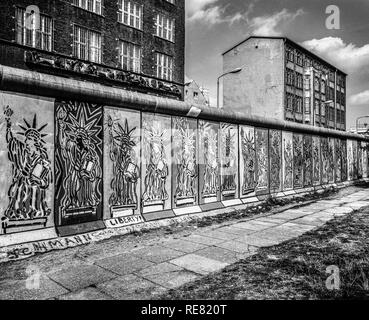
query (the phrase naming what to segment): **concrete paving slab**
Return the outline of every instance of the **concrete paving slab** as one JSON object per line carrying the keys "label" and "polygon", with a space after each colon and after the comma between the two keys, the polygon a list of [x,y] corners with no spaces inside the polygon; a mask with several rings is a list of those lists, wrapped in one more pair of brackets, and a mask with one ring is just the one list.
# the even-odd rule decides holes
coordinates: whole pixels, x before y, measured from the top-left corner
{"label": "concrete paving slab", "polygon": [[154,265],[154,263],[144,259],[142,259],[131,254],[124,254],[96,261],[95,264],[98,266],[120,275],[126,275],[131,273]]}
{"label": "concrete paving slab", "polygon": [[260,221],[266,222],[270,222],[279,225],[277,224],[282,224],[287,220],[285,219],[276,217],[273,215],[271,216],[266,217],[257,219]]}
{"label": "concrete paving slab", "polygon": [[182,239],[184,240],[197,243],[205,245],[210,246],[214,245],[218,243],[224,242],[224,240],[211,237],[207,237],[203,235],[193,234],[189,236]]}
{"label": "concrete paving slab", "polygon": [[218,247],[222,248],[242,254],[247,254],[252,255],[256,253],[256,247],[250,245],[243,242],[232,240],[234,241],[229,241],[219,244],[215,245]]}
{"label": "concrete paving slab", "polygon": [[205,248],[208,246],[203,244],[183,240],[181,239],[176,239],[178,240],[174,240],[166,241],[162,242],[161,245],[166,247],[169,248],[187,253],[191,253]]}
{"label": "concrete paving slab", "polygon": [[185,254],[184,252],[172,249],[157,245],[152,245],[154,246],[146,246],[146,247],[131,251],[132,254],[142,259],[148,260],[155,263],[161,263],[172,259],[181,256]]}
{"label": "concrete paving slab", "polygon": [[70,268],[47,274],[48,277],[64,287],[72,291],[76,291],[90,286],[96,284],[110,280],[118,276],[117,275],[102,268],[94,265],[79,265],[81,266],[70,267]]}
{"label": "concrete paving slab", "polygon": [[139,271],[134,273],[140,276],[145,277],[149,275],[157,275],[165,273],[180,271],[183,271],[184,269],[176,265],[166,262],[158,264],[157,264],[153,266]]}
{"label": "concrete paving slab", "polygon": [[239,228],[237,228],[233,225],[229,225],[231,226],[222,227],[218,229],[217,230],[221,232],[233,234],[239,236],[243,236],[249,234],[251,234],[255,232],[255,230],[250,230]]}
{"label": "concrete paving slab", "polygon": [[278,239],[273,238],[267,239],[269,238],[263,238],[257,234],[256,235],[252,235],[239,238],[238,241],[254,247],[267,247],[275,245],[280,243],[280,240]]}
{"label": "concrete paving slab", "polygon": [[18,281],[10,281],[6,283],[0,283],[0,300],[45,300],[49,299],[68,293],[69,291],[60,285],[51,280],[45,276],[41,276],[40,281],[40,285],[37,289],[37,287],[30,288],[26,281],[22,280]]}
{"label": "concrete paving slab", "polygon": [[198,275],[193,273],[185,270],[180,270],[182,271],[177,271],[155,275],[149,275],[145,276],[146,278],[155,283],[159,285],[168,289],[173,289],[182,285],[189,282],[196,280],[200,276]]}
{"label": "concrete paving slab", "polygon": [[279,218],[283,218],[290,219],[290,220],[299,218],[310,214],[305,211],[297,211],[287,210],[282,213],[278,213],[277,216]]}
{"label": "concrete paving slab", "polygon": [[75,301],[90,300],[95,300],[93,301],[102,300],[112,300],[112,297],[94,288],[89,287],[84,289],[74,292],[60,296],[55,299],[60,300],[71,300]]}
{"label": "concrete paving slab", "polygon": [[276,225],[275,223],[269,223],[260,221],[256,221],[252,220],[254,221],[249,221],[235,224],[234,226],[238,228],[255,231],[259,231],[267,229],[272,227]]}
{"label": "concrete paving slab", "polygon": [[213,246],[215,247],[210,247],[198,251],[194,253],[203,257],[222,262],[231,264],[239,260],[237,253],[229,250]]}
{"label": "concrete paving slab", "polygon": [[189,254],[184,256],[170,261],[170,263],[174,264],[181,267],[196,273],[204,275],[214,272],[218,271],[226,267],[230,263],[225,263],[198,255],[194,254]]}
{"label": "concrete paving slab", "polygon": [[98,290],[111,296],[116,299],[121,300],[143,300],[154,299],[154,297],[159,295],[165,292],[165,288],[162,287],[155,284],[150,281],[134,275],[127,275],[112,280],[104,283],[100,283],[97,287]]}
{"label": "concrete paving slab", "polygon": [[238,237],[239,236],[234,234],[224,231],[226,232],[219,231],[219,229],[217,229],[207,232],[202,232],[197,234],[202,235],[204,235],[208,237],[215,238],[217,239],[226,241],[227,240],[232,240]]}
{"label": "concrete paving slab", "polygon": [[329,208],[324,210],[323,212],[337,214],[348,214],[353,212],[354,210],[352,208],[348,207],[338,207],[334,208]]}

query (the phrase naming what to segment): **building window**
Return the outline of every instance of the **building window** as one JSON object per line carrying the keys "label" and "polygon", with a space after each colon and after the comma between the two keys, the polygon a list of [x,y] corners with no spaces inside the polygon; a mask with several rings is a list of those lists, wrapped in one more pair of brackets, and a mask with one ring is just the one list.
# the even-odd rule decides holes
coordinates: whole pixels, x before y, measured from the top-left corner
{"label": "building window", "polygon": [[157,77],[160,78],[164,80],[172,81],[173,79],[173,58],[167,55],[159,53],[156,53],[156,61]]}
{"label": "building window", "polygon": [[294,63],[294,53],[292,49],[288,48],[286,51],[287,60]]}
{"label": "building window", "polygon": [[323,81],[321,83],[321,91],[324,95],[326,92],[326,83],[327,82]]}
{"label": "building window", "polygon": [[102,0],[73,0],[73,4],[81,8],[100,15],[102,14]]}
{"label": "building window", "polygon": [[301,97],[296,97],[296,113],[302,113],[303,111],[303,101]]}
{"label": "building window", "polygon": [[102,54],[101,45],[101,34],[95,32],[88,29],[77,26],[74,26],[74,56],[78,58],[84,60],[88,60],[97,63],[101,63],[101,52]]}
{"label": "building window", "polygon": [[297,53],[296,59],[296,63],[300,66],[303,66],[303,55],[301,53]]}
{"label": "building window", "polygon": [[315,77],[314,83],[314,87],[315,91],[320,91],[320,81],[318,77]]}
{"label": "building window", "polygon": [[289,111],[293,111],[293,96],[291,94],[287,94],[287,110]]}
{"label": "building window", "polygon": [[119,50],[119,52],[121,68],[128,71],[132,71],[138,73],[142,72],[141,71],[141,47],[137,45],[124,41],[120,41]]}
{"label": "building window", "polygon": [[310,91],[311,87],[310,82],[310,76],[305,76],[304,83],[304,87],[306,91]]}
{"label": "building window", "polygon": [[[40,16],[40,24],[37,30],[36,18],[36,14],[26,13],[26,9],[18,8],[16,10],[16,40],[19,44],[33,47],[48,51],[52,51],[53,29],[53,22],[51,18],[43,15]],[[26,21],[28,21],[30,25],[26,26]]]}
{"label": "building window", "polygon": [[118,22],[122,23],[129,26],[139,29],[142,29],[142,25],[143,25],[142,21],[143,11],[143,6],[132,1],[124,0],[118,0]]}
{"label": "building window", "polygon": [[326,104],[322,102],[321,103],[321,116],[324,117],[325,117],[326,113]]}
{"label": "building window", "polygon": [[335,120],[334,117],[334,108],[331,108],[330,106],[329,111],[329,120],[333,122]]}
{"label": "building window", "polygon": [[297,74],[296,77],[296,84],[297,88],[302,89],[303,89],[303,76],[301,74]]}
{"label": "building window", "polygon": [[311,99],[309,98],[305,98],[305,114],[310,114],[311,112]]}
{"label": "building window", "polygon": [[161,14],[157,14],[156,19],[156,36],[160,37],[167,40],[174,42],[175,26],[175,20],[167,17]]}
{"label": "building window", "polygon": [[289,85],[294,86],[295,84],[295,74],[293,70],[289,69],[287,69],[287,85]]}
{"label": "building window", "polygon": [[315,114],[318,115],[320,114],[320,104],[319,100],[315,100],[314,104]]}

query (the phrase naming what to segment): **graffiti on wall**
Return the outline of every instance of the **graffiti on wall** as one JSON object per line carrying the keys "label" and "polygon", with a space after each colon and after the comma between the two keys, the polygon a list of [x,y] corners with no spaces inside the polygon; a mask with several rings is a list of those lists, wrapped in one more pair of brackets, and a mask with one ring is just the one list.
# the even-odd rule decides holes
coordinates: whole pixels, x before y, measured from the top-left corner
{"label": "graffiti on wall", "polygon": [[302,188],[303,186],[303,135],[299,134],[295,134],[294,133],[293,138],[294,170],[294,188]]}
{"label": "graffiti on wall", "polygon": [[282,176],[282,132],[278,130],[270,130],[270,146],[269,150],[270,156],[270,186],[271,192],[277,192],[281,191],[282,184],[281,174]]}
{"label": "graffiti on wall", "polygon": [[337,139],[335,139],[335,161],[334,159],[335,167],[335,181],[337,182],[341,182],[342,178],[342,155],[341,140]]}
{"label": "graffiti on wall", "polygon": [[321,165],[320,138],[317,136],[313,136],[312,139],[312,144],[313,152],[312,156],[313,164],[313,184],[316,186],[321,184]]}
{"label": "graffiti on wall", "polygon": [[255,133],[253,127],[240,126],[240,148],[241,152],[240,167],[240,177],[241,193],[241,197],[244,197],[254,193],[256,184],[255,173],[256,152],[255,147]]}
{"label": "graffiti on wall", "polygon": [[341,140],[341,157],[342,163],[341,180],[343,181],[347,181],[348,179],[348,160],[347,143],[349,143],[345,140]]}
{"label": "graffiti on wall", "polygon": [[269,187],[269,165],[268,130],[257,128],[255,129],[256,141],[256,148],[257,170],[257,186],[256,190],[263,192],[268,191]]}
{"label": "graffiti on wall", "polygon": [[367,178],[368,176],[368,144],[364,142],[362,142],[363,154],[362,153],[363,163],[363,178]]}
{"label": "graffiti on wall", "polygon": [[55,152],[56,170],[56,207],[61,216],[61,225],[93,221],[97,220],[102,213],[102,107],[80,102],[56,102],[56,127],[55,144],[56,148]]}
{"label": "graffiti on wall", "polygon": [[363,146],[361,142],[358,142],[358,179],[362,179],[363,177]]}
{"label": "graffiti on wall", "polygon": [[293,175],[294,177],[293,168],[293,133],[291,132],[283,132],[283,189],[286,190],[292,190],[293,188]]}
{"label": "graffiti on wall", "polygon": [[334,139],[332,138],[328,138],[328,182],[330,183],[334,183],[335,181],[335,168],[334,157],[335,153],[334,148]]}
{"label": "graffiti on wall", "polygon": [[170,185],[171,171],[170,161],[171,159],[170,147],[171,133],[171,121],[170,117],[166,117],[153,114],[143,114],[142,126],[143,130],[143,151],[142,160],[145,165],[143,175],[144,178],[142,190],[143,190],[142,198],[143,212],[151,212],[160,211],[171,207],[171,189]]}
{"label": "graffiti on wall", "polygon": [[221,125],[221,139],[220,148],[221,158],[220,156],[221,164],[221,190],[222,200],[227,200],[231,199],[238,198],[238,130],[237,126],[232,125],[223,123]]}
{"label": "graffiti on wall", "polygon": [[140,177],[139,156],[139,145],[140,117],[139,113],[129,112],[112,108],[105,108],[104,117],[104,185],[105,195],[104,199],[105,203],[104,208],[109,210],[110,217],[114,217],[130,216],[136,214],[139,209],[139,181]]}
{"label": "graffiti on wall", "polygon": [[351,181],[354,179],[354,164],[353,145],[353,141],[351,140],[347,140],[347,151],[348,175],[348,180]]}
{"label": "graffiti on wall", "polygon": [[352,141],[352,153],[353,171],[353,179],[358,179],[358,142],[356,141]]}
{"label": "graffiti on wall", "polygon": [[312,187],[313,183],[313,179],[312,174],[313,176],[313,161],[312,152],[313,154],[312,145],[312,136],[308,135],[304,135],[303,142],[303,150],[304,148],[303,156],[304,170],[303,168],[304,182],[304,187]]}
{"label": "graffiti on wall", "polygon": [[175,117],[173,120],[173,143],[174,165],[173,171],[174,199],[174,207],[192,206],[196,205],[198,201],[198,166],[196,152],[197,140],[196,133],[197,121],[181,117]]}
{"label": "graffiti on wall", "polygon": [[329,157],[329,145],[328,138],[324,137],[321,137],[321,154],[322,178],[322,184],[328,184],[329,180],[329,168],[330,164]]}

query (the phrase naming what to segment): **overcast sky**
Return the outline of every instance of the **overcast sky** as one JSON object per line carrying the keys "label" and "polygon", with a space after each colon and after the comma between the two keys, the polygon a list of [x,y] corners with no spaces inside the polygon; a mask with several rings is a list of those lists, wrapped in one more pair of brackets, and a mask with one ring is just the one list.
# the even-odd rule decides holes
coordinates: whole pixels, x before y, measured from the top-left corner
{"label": "overcast sky", "polygon": [[[211,91],[211,103],[216,103],[216,77],[222,73],[222,53],[251,34],[267,36],[281,35],[286,36],[308,48],[349,74],[347,84],[348,88],[347,99],[347,113],[348,127],[354,126],[355,120],[358,116],[369,114],[369,0],[231,0],[185,0],[187,9],[186,50],[186,75]],[[326,28],[326,8],[330,5],[339,6],[341,23],[340,30],[330,30]]]}

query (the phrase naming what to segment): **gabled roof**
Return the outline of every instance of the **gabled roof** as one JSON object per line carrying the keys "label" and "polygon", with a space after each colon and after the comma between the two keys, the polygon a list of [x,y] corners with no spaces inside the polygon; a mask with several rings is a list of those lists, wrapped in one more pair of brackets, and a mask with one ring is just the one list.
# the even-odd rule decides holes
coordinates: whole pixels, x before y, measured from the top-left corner
{"label": "gabled roof", "polygon": [[263,36],[250,36],[234,46],[223,53],[222,55],[224,55],[244,43],[250,40],[251,39],[271,39],[282,40],[287,43],[288,43],[293,46],[323,63],[334,69],[347,76],[347,73],[344,72],[322,58],[315,54],[311,51],[305,48],[296,42],[286,37],[278,36],[269,36],[271,37]]}

